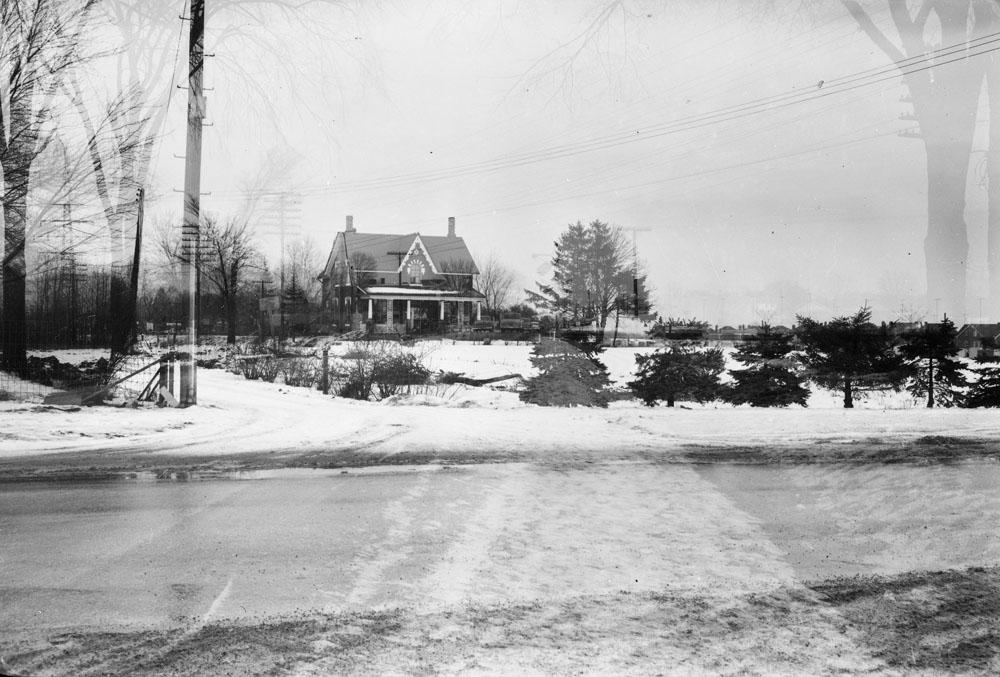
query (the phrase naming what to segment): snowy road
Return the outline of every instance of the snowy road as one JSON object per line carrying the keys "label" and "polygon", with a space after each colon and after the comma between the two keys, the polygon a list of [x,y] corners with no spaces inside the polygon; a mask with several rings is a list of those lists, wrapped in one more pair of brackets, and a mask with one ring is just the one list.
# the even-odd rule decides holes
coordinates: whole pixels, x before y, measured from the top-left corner
{"label": "snowy road", "polygon": [[253,479],[171,482],[0,484],[0,539],[3,543],[0,627],[26,635],[77,626],[116,627],[146,625],[196,628],[210,620],[250,618],[301,611],[334,611],[404,606],[428,613],[462,604],[561,599],[577,595],[670,590],[735,595],[839,575],[1000,564],[1000,500],[995,493],[1000,471],[996,463],[897,468],[687,466],[634,463],[583,464],[563,467],[511,463],[457,468],[437,467],[340,472],[280,471]]}

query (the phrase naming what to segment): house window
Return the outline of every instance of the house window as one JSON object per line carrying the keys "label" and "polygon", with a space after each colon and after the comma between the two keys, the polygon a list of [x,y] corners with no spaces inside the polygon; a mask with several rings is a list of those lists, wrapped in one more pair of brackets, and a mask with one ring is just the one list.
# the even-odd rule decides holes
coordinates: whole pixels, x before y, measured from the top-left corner
{"label": "house window", "polygon": [[383,277],[379,278],[379,284],[385,284],[385,279],[386,278]]}
{"label": "house window", "polygon": [[409,284],[421,284],[422,276],[425,272],[425,268],[422,262],[414,260],[409,263],[408,268]]}

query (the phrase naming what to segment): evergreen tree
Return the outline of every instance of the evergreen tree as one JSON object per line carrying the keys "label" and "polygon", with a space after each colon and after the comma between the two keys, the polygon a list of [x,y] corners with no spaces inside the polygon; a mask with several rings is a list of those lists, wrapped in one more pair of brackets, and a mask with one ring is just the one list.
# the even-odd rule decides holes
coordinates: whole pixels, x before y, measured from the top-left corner
{"label": "evergreen tree", "polygon": [[977,359],[978,366],[973,369],[978,378],[971,386],[963,402],[964,406],[972,408],[995,408],[1000,407],[1000,362],[991,357]]}
{"label": "evergreen tree", "polygon": [[526,290],[529,302],[540,308],[573,320],[595,320],[600,334],[597,338],[602,339],[609,317],[615,310],[623,294],[631,292],[631,281],[628,290],[623,288],[623,281],[631,269],[630,248],[621,228],[596,220],[585,226],[580,222],[568,226],[555,244],[556,253],[552,261],[553,279],[551,284],[538,284],[538,291]]}
{"label": "evergreen tree", "polygon": [[530,360],[539,372],[537,376],[528,379],[525,388],[520,394],[520,400],[544,406],[588,406],[607,407],[609,399],[607,391],[610,381],[606,368],[597,358],[564,341],[556,339],[544,339],[535,345]]}
{"label": "evergreen tree", "polygon": [[937,405],[948,407],[960,405],[968,382],[963,371],[963,364],[956,359],[958,348],[955,342],[957,329],[952,321],[946,317],[940,324],[926,324],[921,328],[904,334],[900,352],[907,361],[907,366],[911,369],[913,376],[907,388],[917,398],[926,398],[928,409]]}
{"label": "evergreen tree", "polygon": [[658,350],[652,354],[636,356],[637,378],[628,385],[647,406],[653,406],[662,399],[668,407],[673,407],[677,399],[691,399],[701,403],[719,398],[721,386],[719,378],[724,369],[724,360],[722,350],[717,348],[699,349],[690,345],[679,344]]}
{"label": "evergreen tree", "polygon": [[795,361],[791,356],[793,349],[790,336],[772,331],[771,327],[765,324],[759,334],[739,344],[733,358],[748,368],[730,371],[735,381],[726,393],[726,398],[734,404],[749,404],[755,407],[784,407],[795,403],[806,407],[809,392],[795,368]]}
{"label": "evergreen tree", "polygon": [[797,334],[804,347],[804,361],[811,371],[810,378],[823,387],[842,390],[845,408],[853,408],[855,391],[899,389],[907,377],[902,358],[895,353],[893,340],[885,327],[878,327],[871,323],[871,310],[864,306],[855,315],[839,317],[825,323],[820,323],[806,317],[799,316]]}

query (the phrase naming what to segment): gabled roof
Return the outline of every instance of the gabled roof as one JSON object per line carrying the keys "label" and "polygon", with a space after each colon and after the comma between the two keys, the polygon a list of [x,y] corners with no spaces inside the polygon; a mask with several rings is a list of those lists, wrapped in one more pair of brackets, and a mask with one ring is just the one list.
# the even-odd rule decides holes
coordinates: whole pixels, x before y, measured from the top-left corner
{"label": "gabled roof", "polygon": [[437,236],[427,236],[421,235],[420,238],[436,268],[445,272],[451,271],[478,274],[479,272],[474,260],[465,243],[463,238],[459,237]]}
{"label": "gabled roof", "polygon": [[[400,269],[401,257],[387,252],[410,252],[419,239],[433,266],[438,271],[446,272],[451,271],[476,274],[480,273],[462,237],[428,236],[413,233],[400,235],[396,234],[377,234],[354,232],[340,232],[335,240],[335,247],[343,247],[342,238],[346,241],[346,251],[349,258],[357,254],[366,254],[375,260],[374,272],[396,273]],[[336,251],[331,253],[331,260],[342,252]]]}
{"label": "gabled roof", "polygon": [[970,323],[962,326],[958,333],[957,338],[979,338],[988,337],[992,338],[1000,334],[1000,324],[993,323],[985,324],[980,324]]}
{"label": "gabled roof", "polygon": [[389,252],[400,252],[407,253],[412,245],[416,234],[401,235],[383,234],[373,234],[354,232],[346,232],[341,234],[345,237],[347,254],[349,258],[362,254],[370,256],[375,260],[374,272],[397,272],[400,264],[400,257],[396,255],[390,255]]}

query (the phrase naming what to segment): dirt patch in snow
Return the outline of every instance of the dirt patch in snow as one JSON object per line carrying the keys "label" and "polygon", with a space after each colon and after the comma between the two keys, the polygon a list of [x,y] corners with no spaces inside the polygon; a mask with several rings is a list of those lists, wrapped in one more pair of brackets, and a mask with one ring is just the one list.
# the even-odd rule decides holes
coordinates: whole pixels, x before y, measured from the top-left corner
{"label": "dirt patch in snow", "polygon": [[806,589],[788,588],[765,594],[725,597],[667,590],[657,593],[592,595],[513,604],[457,605],[427,615],[405,608],[337,614],[302,614],[291,617],[212,623],[191,629],[65,632],[43,640],[24,640],[11,646],[10,667],[33,675],[74,674],[269,675],[278,674],[580,674],[661,674],[667,665],[674,672],[697,674],[804,674],[881,673],[884,665],[856,644],[856,632]]}
{"label": "dirt patch in snow", "polygon": [[528,462],[553,467],[583,468],[595,463],[631,461],[660,464],[812,465],[817,464],[879,465],[905,464],[916,465],[948,465],[984,459],[1000,461],[1000,440],[931,436],[902,441],[880,438],[837,440],[819,440],[807,446],[799,444],[736,445],[682,444],[675,449],[568,449],[557,451],[521,447],[507,450],[467,448],[461,450],[405,449],[387,453],[376,448],[377,444],[400,434],[392,428],[386,436],[371,440],[361,448],[344,448],[321,450],[259,452],[214,456],[156,453],[149,449],[87,451],[6,458],[0,458],[0,481],[113,481],[155,478],[181,480],[218,479],[240,472],[292,468],[334,469],[410,465],[467,465]]}
{"label": "dirt patch in snow", "polygon": [[6,644],[10,668],[31,675],[84,674],[188,675],[361,674],[497,674],[662,674],[665,665],[685,674],[914,674],[997,674],[1000,661],[1000,568],[973,569],[846,578],[731,597],[672,591],[591,595],[514,604],[456,605],[429,614],[401,608],[332,614],[309,614],[203,624],[194,619],[189,628],[63,631],[44,638],[25,638]]}
{"label": "dirt patch in snow", "polygon": [[978,672],[985,674],[1000,674],[1000,569],[995,567],[931,572],[912,572],[890,577],[874,576],[840,578],[810,586],[861,634],[873,654],[891,666],[906,670],[924,670],[953,673]]}
{"label": "dirt patch in snow", "polygon": [[809,446],[776,444],[762,445],[710,445],[690,444],[684,445],[681,455],[684,461],[697,464],[716,463],[751,464],[810,464],[821,463],[876,464],[947,464],[979,459],[1000,460],[1000,441],[982,438],[938,436],[934,435],[908,440],[896,440],[878,437],[840,440],[818,440]]}

